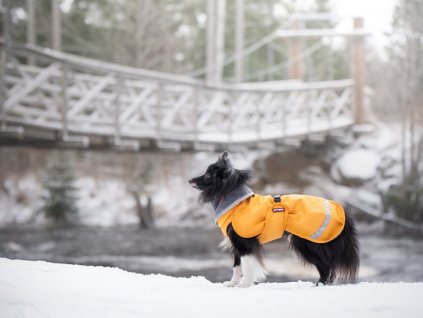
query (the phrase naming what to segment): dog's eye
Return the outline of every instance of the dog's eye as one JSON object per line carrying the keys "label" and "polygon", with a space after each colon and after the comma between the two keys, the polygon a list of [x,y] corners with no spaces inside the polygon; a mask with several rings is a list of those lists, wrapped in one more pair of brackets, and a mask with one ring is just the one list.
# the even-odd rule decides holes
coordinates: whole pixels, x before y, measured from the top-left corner
{"label": "dog's eye", "polygon": [[204,176],[206,180],[210,179],[210,173],[206,173]]}

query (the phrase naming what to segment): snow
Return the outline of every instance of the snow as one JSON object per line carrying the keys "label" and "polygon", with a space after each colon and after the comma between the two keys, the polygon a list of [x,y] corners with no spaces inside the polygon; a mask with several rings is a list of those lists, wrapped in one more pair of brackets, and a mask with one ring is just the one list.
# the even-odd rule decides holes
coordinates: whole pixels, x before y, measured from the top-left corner
{"label": "snow", "polygon": [[387,151],[393,149],[398,149],[399,137],[401,132],[401,128],[396,125],[390,125],[379,123],[374,126],[375,129],[371,134],[363,135],[358,139],[357,144],[366,149],[371,149],[375,150],[379,152]]}
{"label": "snow", "polygon": [[7,224],[15,224],[31,222],[37,209],[41,204],[41,195],[42,193],[38,182],[32,173],[25,177],[27,178],[12,178],[4,180],[3,186],[5,191],[0,191],[0,225]]}
{"label": "snow", "polygon": [[82,224],[92,226],[107,226],[129,224],[137,224],[138,220],[137,216],[134,212],[134,201],[129,195],[126,190],[126,184],[122,181],[110,179],[102,181],[100,186],[93,177],[85,177],[77,179],[75,185],[79,189],[78,194],[78,216]]}
{"label": "snow", "polygon": [[177,278],[160,275],[146,275],[131,273],[115,268],[81,266],[17,260],[0,259],[0,314],[1,318],[18,317],[149,317],[218,317],[223,314],[229,317],[264,317],[268,315],[302,317],[393,317],[406,316],[407,318],[420,317],[423,305],[420,299],[423,292],[423,283],[361,283],[356,285],[328,286],[315,287],[311,282],[264,283],[245,289],[224,287],[223,284],[214,284],[201,277]]}
{"label": "snow", "polygon": [[378,164],[379,166],[380,158],[375,152],[371,150],[359,149],[354,149],[346,152],[337,160],[336,165],[337,168],[342,177],[348,179],[356,179],[365,181],[373,178],[376,175]]}

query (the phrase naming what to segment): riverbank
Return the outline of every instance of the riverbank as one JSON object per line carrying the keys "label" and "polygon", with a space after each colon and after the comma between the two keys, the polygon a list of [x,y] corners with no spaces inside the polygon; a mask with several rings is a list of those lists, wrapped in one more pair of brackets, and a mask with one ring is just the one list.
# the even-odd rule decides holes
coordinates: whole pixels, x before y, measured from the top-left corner
{"label": "riverbank", "polygon": [[[0,229],[0,257],[30,260],[42,260],[50,262],[117,267],[134,272],[146,274],[166,274],[180,277],[203,276],[213,282],[221,282],[230,279],[232,262],[231,257],[217,248],[222,238],[218,229],[173,227],[141,230],[135,226],[122,226],[105,228],[76,226],[78,227],[52,228],[9,227]],[[376,282],[403,282],[423,281],[423,242],[421,238],[402,236],[401,238],[378,233],[372,234],[363,230],[359,234],[361,250],[361,268],[359,281]],[[285,238],[265,245],[266,266],[269,273],[267,282],[283,282],[301,280],[315,280],[318,276],[313,268],[305,268],[291,252]]]}

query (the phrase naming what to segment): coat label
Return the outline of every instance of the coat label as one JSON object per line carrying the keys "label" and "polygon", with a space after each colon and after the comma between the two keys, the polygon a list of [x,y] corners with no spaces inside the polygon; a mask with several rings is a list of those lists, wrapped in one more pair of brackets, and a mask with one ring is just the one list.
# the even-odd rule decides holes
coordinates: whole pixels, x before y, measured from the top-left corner
{"label": "coat label", "polygon": [[276,213],[279,212],[283,212],[286,210],[282,207],[277,207],[279,208],[275,208],[271,209],[274,210],[272,211]]}

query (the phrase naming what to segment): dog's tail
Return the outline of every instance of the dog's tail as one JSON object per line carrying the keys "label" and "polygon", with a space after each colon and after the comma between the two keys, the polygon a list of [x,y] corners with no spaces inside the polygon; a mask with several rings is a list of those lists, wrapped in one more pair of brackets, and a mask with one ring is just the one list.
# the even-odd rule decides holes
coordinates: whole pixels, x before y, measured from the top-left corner
{"label": "dog's tail", "polygon": [[291,246],[295,252],[304,262],[314,264],[319,272],[320,276],[319,282],[326,283],[333,283],[336,277],[339,283],[355,283],[357,280],[360,262],[359,255],[359,243],[357,237],[357,232],[353,220],[346,214],[345,226],[340,235],[335,239],[327,243],[320,244],[311,242],[292,234],[291,242]]}

